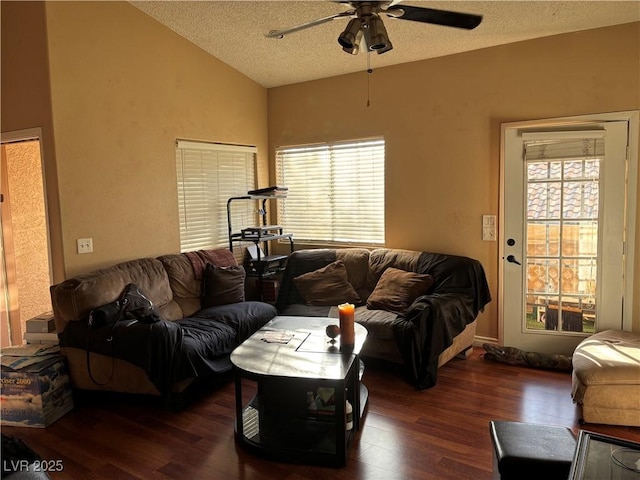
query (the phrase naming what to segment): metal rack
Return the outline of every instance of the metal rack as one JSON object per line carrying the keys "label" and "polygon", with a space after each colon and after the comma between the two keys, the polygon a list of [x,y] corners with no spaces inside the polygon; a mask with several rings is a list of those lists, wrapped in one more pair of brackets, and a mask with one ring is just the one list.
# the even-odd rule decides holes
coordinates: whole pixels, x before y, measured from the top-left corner
{"label": "metal rack", "polygon": [[[229,246],[230,251],[234,252],[234,246],[242,243],[251,242],[256,246],[256,258],[250,260],[247,275],[257,277],[258,296],[262,300],[262,283],[265,278],[272,277],[284,269],[288,255],[269,255],[269,242],[275,240],[288,239],[290,244],[290,254],[294,249],[293,233],[284,233],[282,227],[278,225],[268,225],[267,220],[267,201],[282,198],[276,195],[248,195],[229,198],[227,202],[227,211]],[[261,207],[258,211],[262,219],[262,225],[242,229],[238,232],[233,230],[231,208],[232,203],[238,201],[257,201],[261,203]]]}

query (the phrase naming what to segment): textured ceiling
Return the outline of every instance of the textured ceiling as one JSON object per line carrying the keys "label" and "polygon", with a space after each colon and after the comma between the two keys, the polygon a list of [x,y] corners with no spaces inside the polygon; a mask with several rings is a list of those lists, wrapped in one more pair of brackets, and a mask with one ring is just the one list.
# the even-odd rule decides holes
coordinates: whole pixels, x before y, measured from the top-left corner
{"label": "textured ceiling", "polygon": [[[287,28],[349,9],[348,5],[329,1],[251,1],[229,0],[225,1],[130,1],[134,6],[209,53],[267,88],[360,71],[367,68],[367,53],[353,56],[343,52],[336,40],[349,20],[343,17],[275,40],[263,35],[271,30]],[[409,62],[540,37],[631,22],[640,21],[640,0],[630,1],[426,1],[404,0],[401,4],[483,15],[483,22],[473,31],[382,17],[394,49],[381,55],[370,53],[371,68]]]}

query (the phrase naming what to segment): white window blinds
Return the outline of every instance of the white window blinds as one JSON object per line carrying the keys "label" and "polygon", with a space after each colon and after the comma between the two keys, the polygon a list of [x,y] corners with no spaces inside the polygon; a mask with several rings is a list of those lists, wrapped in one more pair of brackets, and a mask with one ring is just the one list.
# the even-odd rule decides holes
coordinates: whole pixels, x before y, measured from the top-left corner
{"label": "white window blinds", "polygon": [[[246,195],[248,191],[255,188],[255,147],[250,147],[178,140],[176,151],[177,180],[180,229],[181,252],[228,246],[227,201],[229,197]],[[245,210],[234,209],[234,215],[240,217],[238,220],[245,224],[250,217],[254,222],[255,213],[252,205],[248,204]]]}
{"label": "white window blinds", "polygon": [[539,132],[523,133],[523,137],[525,148],[526,161],[537,161],[560,160],[583,158],[603,158],[604,154],[604,131],[600,130],[590,131],[552,132]]}
{"label": "white window blinds", "polygon": [[349,243],[379,245],[384,245],[384,187],[385,149],[384,139],[379,139],[278,148],[276,152],[276,171],[278,184],[289,188],[287,197],[278,202],[278,222],[288,231],[293,233],[297,242],[308,243]]}

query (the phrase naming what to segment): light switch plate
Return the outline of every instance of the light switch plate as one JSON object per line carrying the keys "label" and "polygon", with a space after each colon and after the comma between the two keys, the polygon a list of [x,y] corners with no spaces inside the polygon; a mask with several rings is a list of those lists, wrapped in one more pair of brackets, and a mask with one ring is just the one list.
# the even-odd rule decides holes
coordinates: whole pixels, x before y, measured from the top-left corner
{"label": "light switch plate", "polygon": [[483,227],[491,227],[495,228],[496,224],[496,215],[483,215],[482,217],[483,223]]}
{"label": "light switch plate", "polygon": [[483,241],[496,241],[496,215],[482,215],[482,237]]}

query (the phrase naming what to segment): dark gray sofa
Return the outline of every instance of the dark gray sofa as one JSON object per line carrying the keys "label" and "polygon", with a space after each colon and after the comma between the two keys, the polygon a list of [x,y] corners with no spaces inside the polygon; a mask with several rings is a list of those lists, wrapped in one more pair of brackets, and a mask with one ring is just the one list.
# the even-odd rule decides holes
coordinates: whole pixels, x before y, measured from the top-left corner
{"label": "dark gray sofa", "polygon": [[[280,315],[323,316],[338,317],[337,303],[321,305],[304,298],[296,285],[296,277],[316,271],[340,261],[346,269],[348,282],[357,294],[355,320],[367,328],[368,336],[361,355],[404,364],[412,381],[419,390],[436,385],[438,367],[472,346],[477,317],[491,298],[483,267],[477,260],[462,256],[386,248],[371,250],[360,248],[298,250],[289,257],[280,288],[276,306]],[[433,284],[428,290],[411,301],[404,312],[395,312],[366,306],[387,268],[432,276]],[[332,298],[329,291],[325,297]]]}

